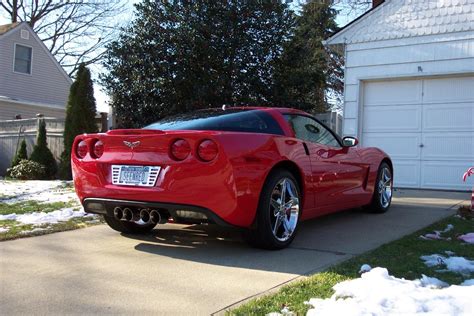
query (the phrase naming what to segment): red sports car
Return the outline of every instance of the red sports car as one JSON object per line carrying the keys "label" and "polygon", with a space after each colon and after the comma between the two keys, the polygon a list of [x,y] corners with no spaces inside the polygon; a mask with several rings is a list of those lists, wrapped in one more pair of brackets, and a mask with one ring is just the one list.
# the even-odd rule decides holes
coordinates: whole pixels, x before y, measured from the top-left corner
{"label": "red sports car", "polygon": [[393,180],[393,165],[387,154],[376,148],[357,148],[358,140],[353,137],[341,138],[319,121],[303,111],[286,108],[241,108],[203,110],[167,118],[141,129],[112,130],[105,133],[80,135],[76,137],[73,147],[72,164],[75,188],[86,212],[102,215],[110,227],[123,233],[147,233],[159,223],[212,223],[243,228],[244,239],[255,246],[270,249],[279,249],[288,246],[294,238],[300,221],[345,209],[366,206],[371,212],[386,212],[391,204]]}

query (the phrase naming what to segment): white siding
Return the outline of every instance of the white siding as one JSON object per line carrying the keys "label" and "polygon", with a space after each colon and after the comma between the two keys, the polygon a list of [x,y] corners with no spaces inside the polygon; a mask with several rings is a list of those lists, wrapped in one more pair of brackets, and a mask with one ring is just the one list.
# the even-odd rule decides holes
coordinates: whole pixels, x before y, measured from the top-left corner
{"label": "white siding", "polygon": [[[60,70],[51,57],[27,26],[21,24],[11,31],[5,34],[0,37],[0,95],[9,97],[15,99],[55,105],[65,107],[69,93],[70,79]],[[32,71],[31,75],[18,73],[13,72],[14,56],[14,51],[15,43],[32,47]],[[28,40],[20,38],[21,30],[26,30],[31,33]]]}

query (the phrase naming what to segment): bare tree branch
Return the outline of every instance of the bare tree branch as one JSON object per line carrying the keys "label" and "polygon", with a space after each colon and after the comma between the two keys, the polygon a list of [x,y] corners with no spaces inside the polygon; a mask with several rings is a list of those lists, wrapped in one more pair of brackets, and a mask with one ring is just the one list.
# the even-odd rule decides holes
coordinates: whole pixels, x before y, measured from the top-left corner
{"label": "bare tree branch", "polygon": [[7,0],[0,1],[1,15],[7,17],[13,22],[28,22],[51,52],[70,75],[75,73],[80,63],[92,64],[100,61],[105,50],[105,46],[113,40],[121,25],[117,18],[126,11],[127,0],[71,0],[67,1],[63,0]]}

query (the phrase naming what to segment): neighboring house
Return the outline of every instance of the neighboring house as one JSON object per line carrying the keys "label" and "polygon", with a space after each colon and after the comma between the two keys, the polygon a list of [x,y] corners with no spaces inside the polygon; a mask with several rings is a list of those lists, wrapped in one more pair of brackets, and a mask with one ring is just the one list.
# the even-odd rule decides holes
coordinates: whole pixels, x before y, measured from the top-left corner
{"label": "neighboring house", "polygon": [[394,178],[396,187],[440,189],[454,189],[469,190],[469,185],[462,182],[462,174],[470,166],[474,166],[474,0],[388,0],[374,1],[373,8],[325,41],[326,45],[345,51],[346,68],[343,134],[357,136],[363,146],[377,146],[389,153],[394,160]]}
{"label": "neighboring house", "polygon": [[25,118],[34,118],[39,112],[46,117],[64,118],[69,89],[72,81],[65,71],[27,23],[23,22],[4,25],[0,25],[0,121],[14,119],[18,117]]}

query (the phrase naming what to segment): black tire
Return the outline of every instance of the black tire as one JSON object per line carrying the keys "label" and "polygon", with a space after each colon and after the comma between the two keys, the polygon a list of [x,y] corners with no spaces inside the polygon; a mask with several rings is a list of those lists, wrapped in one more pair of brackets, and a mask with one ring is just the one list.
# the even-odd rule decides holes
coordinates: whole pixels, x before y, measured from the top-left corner
{"label": "black tire", "polygon": [[[371,213],[384,213],[388,211],[390,207],[393,193],[393,172],[390,166],[386,162],[382,162],[379,167],[377,176],[374,188],[374,191],[372,199],[371,204],[365,207],[366,210]],[[390,178],[391,192],[389,197],[384,200],[381,195],[381,191],[380,184],[381,180],[384,175],[384,170],[388,171]]]}
{"label": "black tire", "polygon": [[[243,231],[243,236],[244,240],[254,247],[272,250],[282,249],[288,246],[292,242],[296,235],[300,217],[302,212],[302,200],[299,185],[293,174],[286,170],[282,169],[277,169],[268,176],[263,187],[260,197],[254,225],[254,228]],[[275,226],[276,215],[272,214],[276,208],[270,206],[273,192],[283,179],[291,180],[292,183],[297,192],[294,192],[298,199],[298,214],[295,214],[290,211],[290,215],[286,212],[287,220],[293,213],[293,220],[296,220],[295,226],[290,236],[283,237],[289,239],[285,240],[279,240],[273,232],[272,225]],[[279,224],[285,226],[281,221]],[[286,228],[282,228],[285,232]]]}
{"label": "black tire", "polygon": [[111,216],[103,215],[104,219],[107,224],[113,229],[120,232],[130,234],[144,234],[148,233],[156,226],[155,224],[145,225],[140,225],[133,222],[124,221],[118,220]]}

